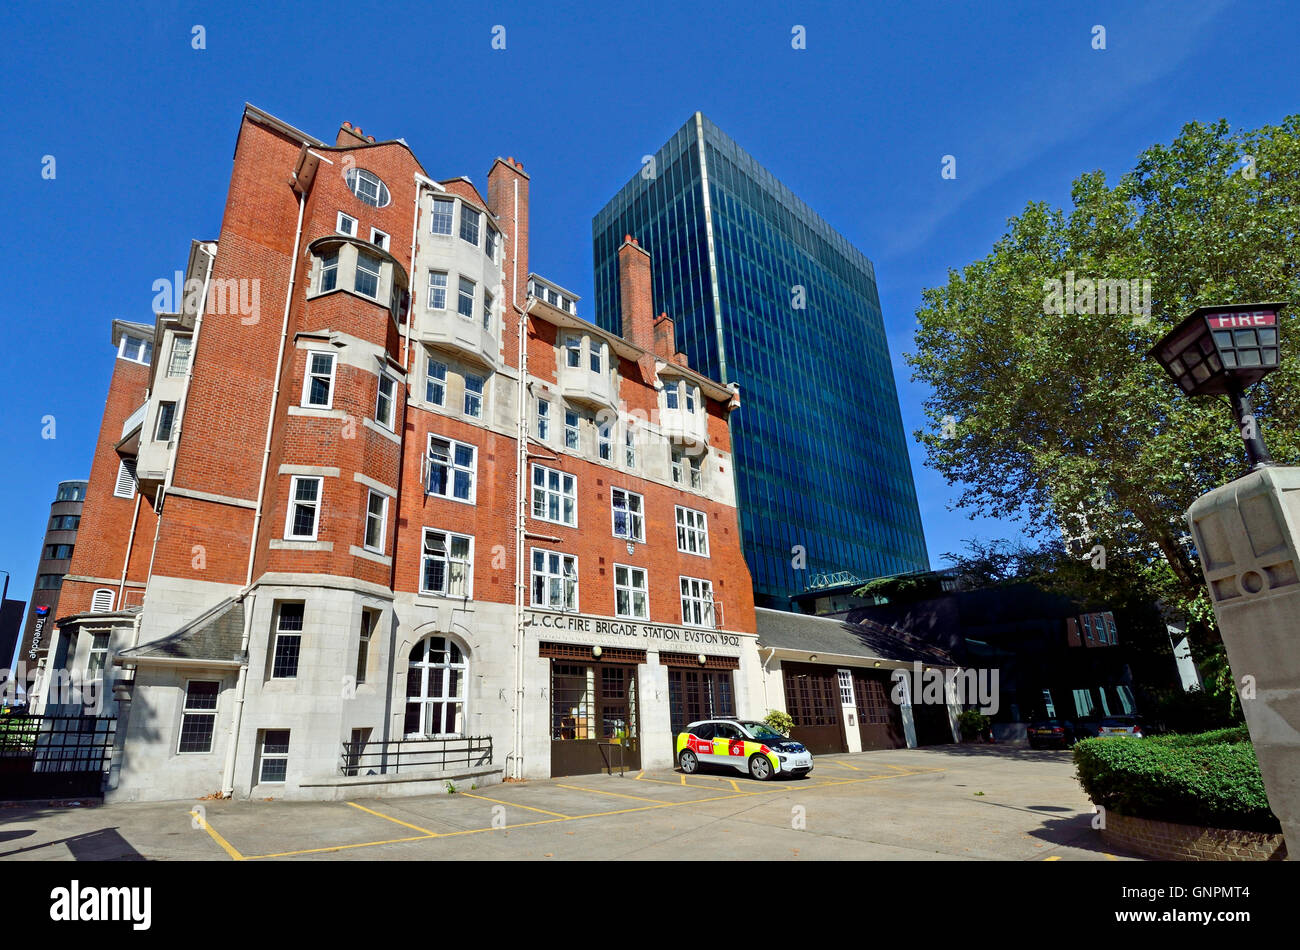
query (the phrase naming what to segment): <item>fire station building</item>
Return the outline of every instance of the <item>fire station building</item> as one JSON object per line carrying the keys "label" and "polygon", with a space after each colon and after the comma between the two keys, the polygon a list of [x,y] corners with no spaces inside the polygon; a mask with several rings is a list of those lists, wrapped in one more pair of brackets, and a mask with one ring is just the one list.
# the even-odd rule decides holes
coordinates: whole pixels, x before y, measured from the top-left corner
{"label": "fire station building", "polygon": [[465,178],[433,178],[402,140],[378,141],[345,123],[329,145],[249,105],[242,115],[222,223],[216,240],[196,241],[153,321],[112,323],[115,366],[51,650],[73,671],[102,677],[116,728],[108,800],[150,800],[211,795],[315,799],[438,791],[449,780],[493,781],[673,764],[673,734],[692,719],[766,713],[751,584],[739,540],[728,418],[741,394],[694,371],[676,347],[672,316],[652,312],[650,257],[630,235],[619,250],[621,334],[605,331],[580,316],[577,296],[530,270],[528,173],[513,158],[495,159],[482,190]]}

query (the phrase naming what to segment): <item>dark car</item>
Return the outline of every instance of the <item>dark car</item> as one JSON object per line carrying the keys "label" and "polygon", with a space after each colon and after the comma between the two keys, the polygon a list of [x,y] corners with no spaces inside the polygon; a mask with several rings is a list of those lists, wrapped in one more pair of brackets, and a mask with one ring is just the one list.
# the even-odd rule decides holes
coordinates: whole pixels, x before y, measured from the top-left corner
{"label": "dark car", "polygon": [[1030,748],[1035,749],[1051,746],[1067,747],[1074,744],[1076,740],[1076,732],[1074,724],[1070,721],[1054,718],[1045,718],[1030,722],[1027,726],[1027,736]]}

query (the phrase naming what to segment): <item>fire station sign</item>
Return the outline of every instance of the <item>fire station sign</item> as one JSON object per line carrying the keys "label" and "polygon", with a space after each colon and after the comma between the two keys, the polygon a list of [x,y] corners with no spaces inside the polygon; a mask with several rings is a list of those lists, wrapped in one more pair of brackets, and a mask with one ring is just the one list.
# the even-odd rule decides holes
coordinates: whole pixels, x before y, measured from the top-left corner
{"label": "fire station sign", "polygon": [[740,648],[742,636],[715,630],[647,623],[632,620],[545,611],[527,611],[526,625],[545,633],[570,633],[585,636],[623,637],[641,648],[657,649],[662,646],[684,645]]}

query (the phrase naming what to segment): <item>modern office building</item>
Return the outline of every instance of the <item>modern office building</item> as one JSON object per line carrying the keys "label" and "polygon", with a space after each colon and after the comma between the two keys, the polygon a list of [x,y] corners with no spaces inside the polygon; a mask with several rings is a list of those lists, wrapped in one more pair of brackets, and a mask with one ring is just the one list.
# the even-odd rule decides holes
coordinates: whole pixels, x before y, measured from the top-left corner
{"label": "modern office building", "polygon": [[[16,660],[29,677],[46,659],[50,631],[58,608],[63,580],[68,571],[76,544],[88,482],[84,480],[67,480],[59,483],[55,499],[52,503],[42,543],[36,578]],[[10,658],[6,651],[1,662],[8,664]],[[22,684],[25,690],[29,684],[30,679]]]}
{"label": "modern office building", "polygon": [[709,120],[696,112],[593,219],[596,320],[608,331],[622,320],[617,263],[625,235],[635,235],[652,256],[655,308],[674,315],[677,342],[694,368],[725,383],[738,382],[746,403],[731,419],[743,539],[758,606],[790,610],[790,597],[829,580],[853,582],[929,568],[872,262]]}
{"label": "modern office building", "polygon": [[674,729],[707,715],[764,715],[751,582],[739,541],[727,418],[742,395],[691,368],[676,350],[672,319],[653,316],[649,255],[630,241],[619,250],[620,325],[611,332],[581,318],[578,297],[529,269],[529,176],[512,157],[493,161],[483,191],[463,177],[433,180],[402,139],[378,141],[346,123],[329,144],[249,105],[242,116],[218,239],[192,242],[175,311],[141,324],[113,321],[114,366],[76,551],[64,584],[55,639],[63,671],[101,684],[99,717],[117,722],[106,793],[117,801],[206,796],[332,799],[365,794],[425,794],[458,784],[672,764]]}

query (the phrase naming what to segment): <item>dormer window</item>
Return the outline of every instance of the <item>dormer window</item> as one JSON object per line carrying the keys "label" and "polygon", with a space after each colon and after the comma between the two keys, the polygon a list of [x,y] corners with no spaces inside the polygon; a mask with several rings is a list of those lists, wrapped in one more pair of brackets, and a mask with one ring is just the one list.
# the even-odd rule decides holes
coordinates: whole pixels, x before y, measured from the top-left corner
{"label": "dormer window", "polygon": [[360,200],[368,205],[378,208],[384,207],[389,203],[390,198],[388,190],[382,181],[371,172],[354,167],[348,169],[345,175],[345,181],[350,191]]}
{"label": "dormer window", "polygon": [[120,358],[146,365],[151,364],[153,346],[152,342],[138,337],[124,335],[121,340],[119,352]]}

